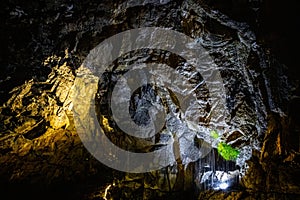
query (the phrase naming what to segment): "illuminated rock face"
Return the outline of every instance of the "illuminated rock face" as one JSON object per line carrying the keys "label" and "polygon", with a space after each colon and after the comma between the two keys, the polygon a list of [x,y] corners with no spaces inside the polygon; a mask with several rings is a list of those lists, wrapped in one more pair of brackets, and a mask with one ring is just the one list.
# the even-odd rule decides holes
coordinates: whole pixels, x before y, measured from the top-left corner
{"label": "illuminated rock face", "polygon": [[[0,108],[1,112],[1,157],[0,161],[2,170],[1,169],[2,184],[10,183],[14,184],[25,183],[38,188],[42,188],[68,182],[71,184],[85,177],[97,174],[102,169],[99,165],[88,153],[83,146],[74,128],[71,97],[71,90],[75,76],[72,70],[68,65],[66,61],[67,54],[62,60],[62,65],[54,66],[46,81],[38,81],[30,80],[13,90],[11,98]],[[92,167],[89,164],[95,163]],[[22,190],[22,187],[18,189]]]}
{"label": "illuminated rock face", "polygon": [[[16,188],[30,195],[37,188],[51,188],[47,190],[51,196],[72,195],[73,199],[121,198],[130,199],[133,195],[138,199],[174,199],[191,197],[202,199],[214,197],[215,199],[234,198],[273,198],[282,199],[286,197],[295,198],[300,194],[299,187],[299,124],[296,120],[299,97],[288,98],[298,94],[290,89],[294,84],[289,81],[284,67],[262,49],[250,27],[246,24],[237,22],[217,11],[213,11],[202,3],[191,1],[124,1],[114,4],[110,1],[100,3],[97,1],[85,3],[72,2],[40,3],[21,3],[12,2],[5,7],[9,15],[6,19],[9,34],[16,40],[8,40],[10,48],[8,58],[18,63],[8,63],[0,83],[7,91],[1,88],[5,100],[0,108],[0,183],[11,191]],[[193,38],[209,52],[221,73],[226,91],[226,129],[219,133],[218,137],[210,137],[209,128],[197,132],[198,128],[177,118],[171,126],[172,130],[184,133],[178,144],[180,157],[174,165],[161,170],[137,175],[115,171],[104,166],[89,154],[82,144],[75,128],[72,110],[72,91],[77,70],[91,49],[103,40],[124,30],[146,26],[159,26],[179,31]],[[99,104],[97,110],[107,106],[110,97],[102,96],[102,91],[111,89],[110,83],[124,70],[122,66],[134,62],[163,62],[174,68],[181,67],[182,71],[188,71],[182,59],[162,51],[131,52],[116,61],[110,75],[99,84],[99,93],[95,94]],[[131,137],[113,134],[116,128],[110,123],[111,119],[107,113],[99,113],[99,120],[112,140],[123,147],[131,145],[144,152],[159,146],[143,147],[140,142]],[[212,140],[219,140],[239,150],[241,156],[232,161],[226,161],[217,152],[217,142],[213,145]],[[213,146],[214,150],[205,157],[200,159],[196,151],[199,146]],[[148,118],[139,110],[134,110],[139,124],[146,123]],[[210,110],[202,109],[201,122],[205,125]],[[142,96],[151,96],[154,92],[147,88],[139,93]],[[206,88],[198,93],[206,103]],[[175,99],[170,99],[170,108],[175,110],[176,104]],[[144,101],[135,101],[133,105],[140,103],[146,105]],[[197,77],[193,80],[198,82],[202,79]],[[252,10],[245,7],[248,14]],[[19,31],[20,36],[11,30]],[[235,13],[240,10],[232,8]],[[287,103],[291,102],[288,110]],[[243,0],[238,3],[244,5]],[[233,189],[240,191],[229,191]]]}

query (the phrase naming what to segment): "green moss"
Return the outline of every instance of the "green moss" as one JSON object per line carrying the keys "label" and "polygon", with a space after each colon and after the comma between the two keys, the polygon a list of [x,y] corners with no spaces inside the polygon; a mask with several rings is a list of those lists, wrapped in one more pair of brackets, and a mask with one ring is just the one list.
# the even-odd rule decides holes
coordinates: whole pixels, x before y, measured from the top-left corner
{"label": "green moss", "polygon": [[210,133],[211,137],[215,139],[219,138],[219,135],[217,131],[216,130],[212,130]]}
{"label": "green moss", "polygon": [[240,152],[238,150],[223,142],[220,142],[218,145],[217,149],[219,154],[226,160],[236,160]]}

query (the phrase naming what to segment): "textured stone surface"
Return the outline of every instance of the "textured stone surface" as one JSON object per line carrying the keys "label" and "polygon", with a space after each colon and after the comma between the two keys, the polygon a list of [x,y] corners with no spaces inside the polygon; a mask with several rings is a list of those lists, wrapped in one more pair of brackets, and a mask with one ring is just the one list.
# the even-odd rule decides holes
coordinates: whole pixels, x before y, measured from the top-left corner
{"label": "textured stone surface", "polygon": [[[299,86],[290,57],[276,46],[275,42],[288,33],[281,29],[279,33],[274,31],[274,26],[270,25],[266,36],[260,31],[261,25],[256,23],[263,14],[268,16],[270,12],[260,13],[271,2],[242,1],[209,1],[207,6],[203,1],[103,1],[62,1],[30,2],[14,0],[4,2],[1,11],[1,22],[4,26],[1,39],[4,49],[1,48],[0,102],[4,103],[0,108],[0,187],[12,197],[25,196],[39,199],[44,198],[93,199],[260,199],[298,199],[300,194],[299,180],[300,172],[299,135]],[[153,173],[137,174],[121,173],[107,168],[93,158],[82,145],[74,126],[72,108],[72,92],[76,71],[91,49],[104,39],[121,31],[144,26],[158,26],[180,31],[198,40],[211,53],[217,65],[222,66],[224,78],[228,85],[228,104],[231,114],[229,121],[241,129],[224,135],[226,141],[241,149],[250,142],[258,141],[257,148],[243,170],[246,175],[240,179],[239,185],[227,191],[213,190],[202,191],[203,187],[199,186],[197,174],[210,159],[190,163],[187,167],[178,159],[178,164]],[[161,52],[160,55],[146,58],[135,57],[133,61],[145,61],[162,60],[171,65],[174,59]],[[229,166],[227,170],[234,170],[233,163],[227,163],[219,157],[214,155],[211,170],[222,170],[223,165]],[[109,126],[110,118],[101,118],[108,132],[112,132],[114,127]],[[288,70],[274,58],[269,51],[273,51],[288,66]],[[124,137],[123,145],[138,142],[128,137]],[[257,49],[256,44],[275,47],[275,49]],[[117,60],[117,64],[129,63],[132,55],[128,55],[128,60]],[[254,37],[251,27],[257,31],[258,39]],[[175,65],[180,64],[180,59],[176,59]],[[223,11],[217,13],[212,8]],[[222,12],[226,13],[230,18],[225,17]],[[262,23],[267,24],[270,17]],[[247,21],[251,26],[246,25],[243,21]],[[112,140],[121,140],[112,136]]]}
{"label": "textured stone surface", "polygon": [[[45,82],[30,80],[12,91],[12,97],[0,108],[1,128],[0,146],[1,186],[5,188],[7,185],[9,192],[13,188],[21,190],[30,197],[36,198],[39,194],[38,190],[50,195],[44,198],[56,197],[61,193],[64,195],[78,195],[73,198],[80,198],[84,193],[81,189],[73,193],[72,190],[77,187],[82,189],[79,183],[81,181],[85,182],[84,186],[84,190],[88,190],[88,180],[97,180],[104,183],[111,179],[110,172],[106,173],[106,168],[93,158],[83,146],[74,126],[72,109],[71,94],[72,85],[75,77],[66,60],[67,56],[67,51],[65,57],[59,59],[63,60],[62,65],[55,65]],[[58,185],[68,184],[71,189],[65,188]],[[16,193],[12,197],[21,195]],[[49,191],[47,188],[54,188]],[[37,191],[32,190],[35,187]],[[23,188],[22,184],[26,184]]]}

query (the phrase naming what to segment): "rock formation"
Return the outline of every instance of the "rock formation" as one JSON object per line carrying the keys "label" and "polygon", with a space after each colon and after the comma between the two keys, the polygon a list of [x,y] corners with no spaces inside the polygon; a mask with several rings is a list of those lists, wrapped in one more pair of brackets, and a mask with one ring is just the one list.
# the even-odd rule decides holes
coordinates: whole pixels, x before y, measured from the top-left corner
{"label": "rock formation", "polygon": [[[246,1],[240,0],[235,2],[203,1],[144,0],[140,1],[66,1],[26,2],[10,0],[4,3],[0,14],[4,29],[1,31],[4,49],[0,59],[1,64],[0,87],[1,102],[0,114],[0,187],[11,199],[25,196],[36,199],[60,198],[73,199],[238,199],[300,199],[300,184],[298,180],[300,176],[299,128],[299,80],[294,74],[294,62],[285,62],[287,57],[267,42],[269,35],[259,31],[259,22],[265,23],[264,9],[268,9],[269,1]],[[226,118],[229,131],[224,131],[224,141],[241,151],[241,155],[236,162],[227,161],[218,154],[216,146],[205,158],[199,158],[193,151],[197,145],[205,145],[208,141],[193,129],[188,129],[188,135],[193,135],[191,140],[179,140],[181,158],[175,164],[156,171],[138,174],[127,173],[108,168],[92,156],[83,145],[75,127],[73,108],[74,83],[80,67],[92,49],[102,41],[120,32],[139,27],[160,27],[172,29],[186,34],[207,50],[220,71],[226,90],[226,104],[228,111]],[[98,99],[100,107],[105,107],[109,99],[101,94],[100,89],[110,90],[108,80],[122,72],[122,66],[132,62],[146,62],[161,61],[175,68],[186,70],[183,59],[163,51],[137,51],[128,53],[121,59],[117,59],[109,77],[103,85],[99,84]],[[111,118],[104,115],[98,121],[107,128],[107,132],[116,132],[116,137],[112,133],[110,140],[118,142],[120,146],[129,143],[139,146],[139,141],[123,135],[113,125]],[[217,176],[218,172],[228,176],[235,173],[232,186],[225,190],[210,183],[213,179],[203,177],[211,172]],[[177,120],[173,128],[177,128],[183,121]],[[147,95],[152,91],[148,89],[141,95]],[[203,108],[204,116],[210,112]],[[206,93],[200,90],[203,100]],[[146,152],[150,149],[138,149]],[[196,82],[201,80],[195,77]]]}

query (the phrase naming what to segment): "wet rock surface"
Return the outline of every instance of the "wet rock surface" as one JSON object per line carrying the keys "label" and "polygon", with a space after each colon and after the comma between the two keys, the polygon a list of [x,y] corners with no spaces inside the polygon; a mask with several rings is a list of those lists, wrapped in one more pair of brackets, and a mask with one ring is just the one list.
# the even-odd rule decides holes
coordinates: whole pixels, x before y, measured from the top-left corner
{"label": "wet rock surface", "polygon": [[[259,32],[255,20],[260,21],[267,2],[239,1],[229,4],[212,1],[207,4],[200,1],[92,1],[82,2],[74,1],[37,2],[9,1],[4,3],[0,14],[5,28],[1,29],[3,49],[1,49],[0,102],[4,104],[0,108],[0,185],[11,198],[26,196],[33,198],[104,199],[298,199],[300,194],[300,185],[297,179],[300,175],[299,130],[298,104],[299,100],[299,87],[296,76],[292,75],[294,63],[286,61],[286,54],[280,57],[281,62],[271,53],[279,54],[276,48],[264,48],[271,44],[264,40],[269,37]],[[211,141],[203,133],[191,128],[184,130],[187,136],[193,135],[192,139],[179,140],[181,158],[173,165],[150,173],[136,174],[118,172],[105,166],[95,159],[84,147],[75,129],[72,98],[74,83],[79,68],[91,50],[103,40],[122,31],[134,28],[151,26],[169,28],[186,34],[207,50],[220,71],[226,90],[226,124],[220,138],[238,149],[242,156],[235,162],[223,160],[215,148],[207,157],[199,159],[193,151],[198,146]],[[162,51],[155,52],[131,52],[113,63],[114,66],[104,84],[99,84],[99,90],[110,90],[111,76],[120,76],[123,72],[122,66],[135,62],[150,62],[157,61],[167,64],[184,72],[188,71],[183,59]],[[110,139],[121,146],[125,146],[128,142],[146,152],[150,149],[142,149],[139,141],[123,135],[121,140],[107,113],[98,119],[110,135]],[[215,187],[213,178],[204,178],[214,174],[217,181],[236,172],[241,175],[232,179],[234,184],[225,191]],[[141,123],[147,123],[147,118],[134,103],[132,112]],[[107,106],[108,98],[100,93],[98,110]],[[147,88],[139,92],[141,96],[151,97],[154,92]],[[176,115],[176,101],[170,97],[169,108]],[[205,119],[211,111],[201,107],[203,111],[202,125],[206,123]],[[180,119],[176,119],[172,130],[187,122]],[[205,101],[205,88],[197,94]],[[202,78],[193,78],[197,84]],[[223,173],[220,179],[217,172]],[[239,15],[243,10],[244,16]],[[115,131],[116,135],[110,134]]]}

